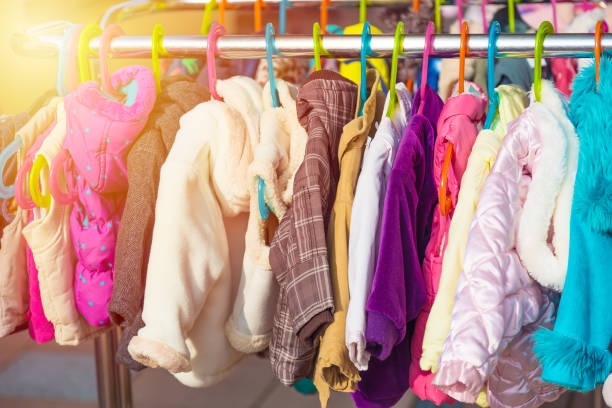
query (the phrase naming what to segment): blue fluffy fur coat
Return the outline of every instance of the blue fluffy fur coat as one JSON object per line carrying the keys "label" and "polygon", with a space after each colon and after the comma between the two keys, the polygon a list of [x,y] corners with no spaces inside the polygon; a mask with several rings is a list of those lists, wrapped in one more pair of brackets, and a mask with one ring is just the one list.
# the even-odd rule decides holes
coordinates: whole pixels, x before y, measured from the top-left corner
{"label": "blue fluffy fur coat", "polygon": [[612,355],[609,350],[612,333],[612,60],[602,57],[600,68],[600,86],[596,89],[595,72],[593,65],[582,70],[575,80],[573,93],[570,102],[571,118],[576,128],[580,143],[580,149],[570,221],[570,247],[568,269],[554,330],[539,328],[534,349],[543,366],[542,378],[546,381],[580,391],[587,391],[604,382],[612,369]]}

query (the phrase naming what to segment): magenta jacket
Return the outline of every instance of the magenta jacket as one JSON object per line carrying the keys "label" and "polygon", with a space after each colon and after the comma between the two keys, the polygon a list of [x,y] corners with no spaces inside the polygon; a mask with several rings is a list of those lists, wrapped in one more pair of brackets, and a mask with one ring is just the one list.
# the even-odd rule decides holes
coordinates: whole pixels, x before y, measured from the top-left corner
{"label": "magenta jacket", "polygon": [[129,149],[144,127],[156,99],[156,91],[154,77],[150,70],[141,66],[129,66],[115,72],[111,80],[114,89],[122,89],[126,96],[125,101],[118,101],[103,95],[97,82],[89,81],[81,84],[76,91],[66,96],[65,105],[67,120],[67,133],[62,147],[68,150],[71,160],[71,172],[76,184],[77,199],[73,207],[70,219],[72,238],[78,262],[75,273],[75,296],[78,310],[92,326],[103,326],[109,323],[107,308],[112,292],[114,255],[117,233],[128,185],[126,159]]}
{"label": "magenta jacket", "polygon": [[426,250],[423,265],[423,273],[426,289],[426,300],[423,308],[417,317],[411,346],[410,387],[415,394],[422,399],[430,400],[437,404],[455,402],[431,384],[435,374],[421,370],[419,364],[422,353],[423,338],[429,314],[437,293],[441,274],[443,256],[453,211],[457,201],[462,176],[467,166],[467,162],[478,133],[478,127],[485,119],[487,104],[487,97],[477,84],[465,82],[465,93],[449,98],[440,115],[437,125],[438,137],[435,143],[433,169],[437,189],[439,193],[443,165],[448,147],[452,142],[453,154],[447,176],[447,194],[451,201],[449,213],[442,217],[438,204],[434,211],[431,237]]}

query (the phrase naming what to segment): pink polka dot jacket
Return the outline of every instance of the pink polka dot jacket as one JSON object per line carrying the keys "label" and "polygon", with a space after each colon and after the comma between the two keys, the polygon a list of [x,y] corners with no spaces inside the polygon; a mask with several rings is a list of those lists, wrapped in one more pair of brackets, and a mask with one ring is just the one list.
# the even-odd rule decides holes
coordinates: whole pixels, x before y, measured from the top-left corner
{"label": "pink polka dot jacket", "polygon": [[65,166],[66,173],[73,178],[77,196],[70,217],[70,225],[77,262],[75,273],[75,295],[77,308],[90,325],[103,326],[109,323],[107,308],[112,292],[114,255],[117,233],[128,186],[126,158],[131,145],[140,134],[154,105],[156,97],[154,77],[150,70],[141,66],[130,66],[117,71],[111,78],[113,88],[125,94],[125,100],[117,100],[102,93],[97,82],[89,81],[81,84],[77,90],[64,98],[67,117],[67,131],[63,146],[68,152],[70,158]]}

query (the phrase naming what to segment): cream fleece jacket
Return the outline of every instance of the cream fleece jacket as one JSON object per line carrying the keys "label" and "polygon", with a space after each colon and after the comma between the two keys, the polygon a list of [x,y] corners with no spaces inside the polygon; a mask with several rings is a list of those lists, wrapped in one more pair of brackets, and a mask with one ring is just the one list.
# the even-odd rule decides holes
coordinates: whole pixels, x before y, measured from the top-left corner
{"label": "cream fleece jacket", "polygon": [[[76,262],[71,236],[69,219],[72,205],[62,205],[51,199],[50,209],[34,208],[34,220],[23,228],[23,235],[31,250],[38,270],[38,275],[42,304],[45,316],[53,324],[56,342],[61,345],[76,345],[85,340],[100,330],[88,324],[78,311],[76,307],[74,291],[74,270]],[[44,156],[49,165],[61,150],[63,141],[66,134],[66,114],[63,102],[57,106],[56,125],[42,144],[36,156]],[[42,194],[48,194],[49,189],[48,177],[42,177]]]}
{"label": "cream fleece jacket", "polygon": [[217,89],[225,102],[211,101],[200,104],[182,116],[175,141],[161,170],[151,251],[148,267],[142,317],[145,325],[131,341],[128,350],[134,360],[151,367],[162,367],[172,372],[180,382],[188,386],[201,387],[210,386],[225,379],[243,358],[243,354],[232,348],[224,333],[223,327],[230,314],[240,277],[247,220],[246,213],[249,208],[249,196],[247,171],[259,138],[258,132],[260,116],[263,108],[261,87],[253,80],[245,77],[234,77],[217,83]]}
{"label": "cream fleece jacket", "polygon": [[[225,333],[234,348],[245,353],[255,353],[268,347],[272,330],[273,318],[279,290],[278,284],[272,272],[269,261],[270,242],[278,224],[290,205],[293,191],[293,179],[297,170],[303,159],[307,138],[307,134],[300,124],[297,115],[295,98],[297,94],[297,88],[280,79],[276,79],[281,107],[273,108],[269,84],[265,86],[263,94],[265,110],[262,116],[260,130],[261,140],[254,153],[254,159],[249,168],[250,210],[248,225],[245,241],[245,252],[239,290],[234,305],[233,312],[225,326]],[[258,177],[263,179],[265,186],[264,200],[272,212],[266,221],[260,216],[258,193]]]}
{"label": "cream fleece jacket", "polygon": [[[26,322],[29,305],[28,294],[28,279],[26,265],[26,242],[22,235],[22,231],[28,221],[27,211],[19,208],[12,222],[4,228],[0,248],[0,337],[10,334],[18,327]],[[54,97],[47,105],[39,110],[14,136],[22,139],[22,147],[16,152],[18,168],[24,162],[26,153],[37,137],[48,128],[56,117],[56,107],[63,99]]]}

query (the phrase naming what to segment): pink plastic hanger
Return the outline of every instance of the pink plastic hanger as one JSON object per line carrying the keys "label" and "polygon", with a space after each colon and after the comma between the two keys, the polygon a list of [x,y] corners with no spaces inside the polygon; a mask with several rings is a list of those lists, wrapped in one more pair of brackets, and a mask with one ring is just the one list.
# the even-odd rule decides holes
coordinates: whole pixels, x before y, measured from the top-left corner
{"label": "pink plastic hanger", "polygon": [[483,28],[483,33],[486,34],[488,33],[487,20],[486,8],[487,4],[487,0],[482,0],[481,3],[482,24]]}
{"label": "pink plastic hanger", "polygon": [[218,94],[216,90],[216,80],[217,82],[216,72],[215,57],[218,51],[217,44],[218,38],[226,34],[226,29],[220,24],[214,23],[211,28],[207,38],[207,57],[208,79],[209,87],[212,98],[219,101],[223,100]]}
{"label": "pink plastic hanger", "polygon": [[428,64],[429,54],[433,48],[432,43],[433,38],[433,34],[435,30],[435,25],[433,22],[429,22],[427,28],[425,39],[425,43],[423,55],[420,89],[420,102],[418,112],[419,116],[423,113],[425,104],[425,93],[427,84]]}
{"label": "pink plastic hanger", "polygon": [[558,28],[557,11],[557,1],[555,0],[550,0],[552,11],[553,29],[554,27],[555,32],[558,32]]}
{"label": "pink plastic hanger", "polygon": [[462,0],[456,0],[457,10],[458,22],[460,29],[462,26],[463,19]]}
{"label": "pink plastic hanger", "polygon": [[101,82],[103,91],[110,95],[117,94],[111,83],[111,78],[108,57],[110,48],[110,44],[113,38],[124,34],[123,30],[119,25],[111,24],[105,28],[101,37],[99,51],[99,58]]}

